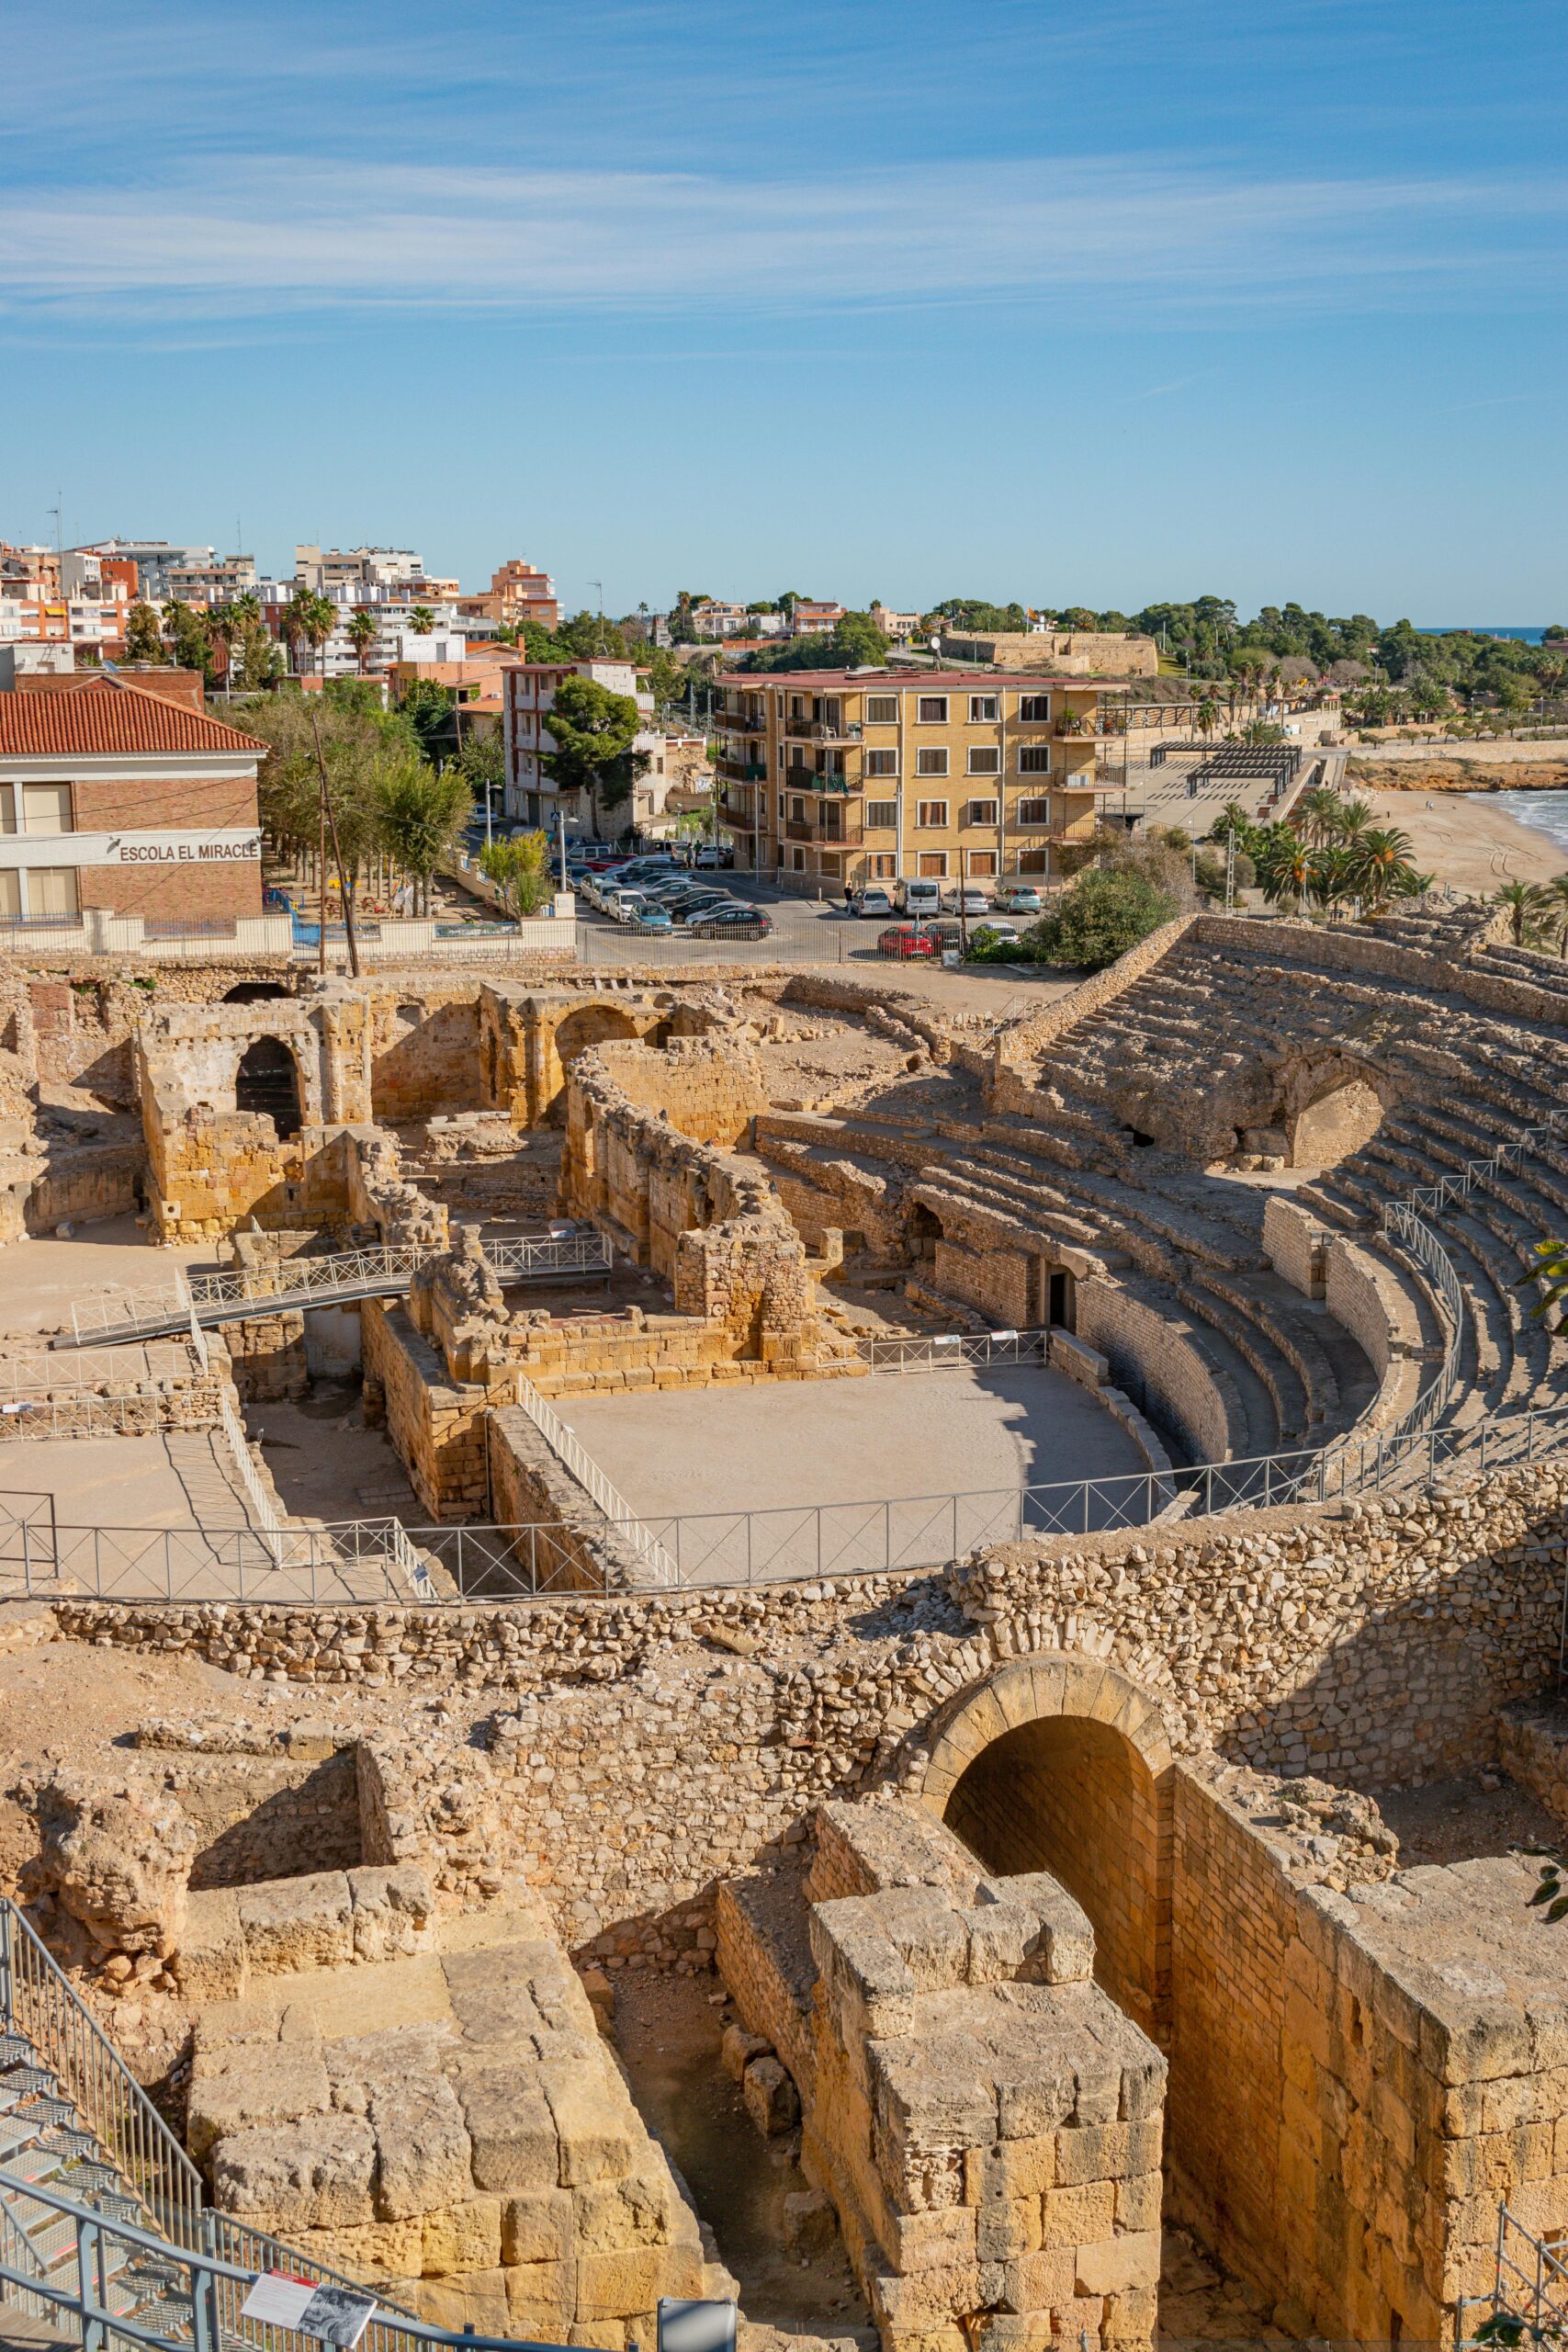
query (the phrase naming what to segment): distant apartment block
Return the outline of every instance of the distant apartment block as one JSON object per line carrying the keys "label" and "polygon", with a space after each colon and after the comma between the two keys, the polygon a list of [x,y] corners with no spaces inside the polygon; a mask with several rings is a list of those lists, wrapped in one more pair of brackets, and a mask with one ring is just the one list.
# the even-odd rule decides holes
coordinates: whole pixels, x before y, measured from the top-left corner
{"label": "distant apartment block", "polygon": [[528,622],[553,632],[559,623],[560,610],[552,576],[519,558],[509,560],[493,572],[489,591],[457,598],[458,615],[467,621],[487,620],[496,628],[519,629]]}
{"label": "distant apartment block", "polygon": [[118,565],[133,564],[136,574],[134,597],[157,605],[177,593],[173,584],[174,572],[211,569],[216,554],[212,546],[198,547],[157,540],[144,541],[112,537],[72,552],[110,559]]}
{"label": "distant apartment block", "polygon": [[795,637],[830,633],[845,616],[846,609],[841,604],[830,601],[801,599],[795,604],[792,619],[792,634]]}
{"label": "distant apartment block", "polygon": [[109,650],[123,639],[131,595],[125,576],[116,576],[96,550],[57,550],[38,547],[0,546],[0,643],[53,642]]}
{"label": "distant apartment block", "polygon": [[870,617],[874,627],[893,643],[906,643],[921,632],[923,616],[918,613],[895,611],[879,603],[874,603],[870,608]]}
{"label": "distant apartment block", "polygon": [[734,840],[738,865],[835,892],[866,881],[923,876],[946,880],[1051,876],[1060,845],[1092,835],[1100,794],[1122,776],[1102,774],[1099,762],[1101,687],[1056,674],[1008,676],[888,671],[723,675],[714,723],[720,736],[718,820]]}

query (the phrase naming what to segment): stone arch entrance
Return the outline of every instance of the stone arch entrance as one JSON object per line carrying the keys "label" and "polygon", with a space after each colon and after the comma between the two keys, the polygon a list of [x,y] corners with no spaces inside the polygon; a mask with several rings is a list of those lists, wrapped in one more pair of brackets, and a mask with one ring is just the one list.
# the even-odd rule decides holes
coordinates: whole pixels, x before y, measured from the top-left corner
{"label": "stone arch entrance", "polygon": [[298,1072],[293,1054],[281,1039],[265,1034],[247,1047],[237,1067],[235,1084],[236,1111],[271,1117],[279,1141],[287,1141],[299,1134],[302,1122]]}
{"label": "stone arch entrance", "polygon": [[921,1784],[921,1799],[998,1875],[1048,1871],[1081,1904],[1095,1928],[1097,1977],[1109,1996],[1158,2043],[1168,2041],[1170,1967],[1172,1762],[1157,1703],[1127,1678],[1096,1659],[1042,1652],[1008,1665],[958,1702],[942,1726]]}

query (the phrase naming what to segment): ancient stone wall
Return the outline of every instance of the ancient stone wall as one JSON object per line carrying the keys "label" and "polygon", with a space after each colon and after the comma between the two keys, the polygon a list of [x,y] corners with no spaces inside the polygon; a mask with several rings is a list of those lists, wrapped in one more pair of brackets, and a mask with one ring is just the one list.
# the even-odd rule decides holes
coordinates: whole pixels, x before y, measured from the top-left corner
{"label": "ancient stone wall", "polygon": [[598,1590],[636,1588],[647,1580],[639,1557],[553,1452],[531,1418],[518,1406],[491,1410],[488,1426],[488,1460],[491,1484],[490,1514],[495,1524],[518,1531],[513,1549],[519,1574],[536,1589]]}
{"label": "ancient stone wall", "polygon": [[1192,1460],[1221,1463],[1247,1455],[1246,1417],[1233,1380],[1213,1358],[1196,1327],[1170,1306],[1158,1312],[1121,1284],[1092,1278],[1077,1284],[1076,1334],[1108,1359],[1119,1385],[1146,1409],[1152,1399],[1164,1419],[1182,1434]]}

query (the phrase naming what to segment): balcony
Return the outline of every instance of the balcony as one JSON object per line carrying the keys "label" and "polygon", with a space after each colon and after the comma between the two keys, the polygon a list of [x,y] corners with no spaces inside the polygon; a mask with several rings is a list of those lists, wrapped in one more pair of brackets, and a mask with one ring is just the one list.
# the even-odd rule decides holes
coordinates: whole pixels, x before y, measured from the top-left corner
{"label": "balcony", "polygon": [[784,772],[783,782],[787,789],[801,792],[839,795],[863,790],[862,779],[838,772],[820,771],[797,765],[787,767]]}
{"label": "balcony", "polygon": [[715,725],[721,731],[761,732],[765,730],[766,723],[765,714],[759,712],[751,713],[725,709],[715,714]]}
{"label": "balcony", "polygon": [[723,779],[749,784],[766,780],[767,772],[765,763],[737,760],[727,754],[721,754],[716,763],[717,772]]}
{"label": "balcony", "polygon": [[821,743],[860,741],[863,730],[860,722],[818,720],[785,717],[781,729],[786,738]]}
{"label": "balcony", "polygon": [[863,831],[858,822],[848,822],[839,828],[794,819],[786,820],[783,829],[785,841],[813,843],[825,848],[861,846],[863,841]]}
{"label": "balcony", "polygon": [[759,820],[757,813],[732,800],[722,798],[716,803],[716,813],[719,822],[748,833],[758,830]]}

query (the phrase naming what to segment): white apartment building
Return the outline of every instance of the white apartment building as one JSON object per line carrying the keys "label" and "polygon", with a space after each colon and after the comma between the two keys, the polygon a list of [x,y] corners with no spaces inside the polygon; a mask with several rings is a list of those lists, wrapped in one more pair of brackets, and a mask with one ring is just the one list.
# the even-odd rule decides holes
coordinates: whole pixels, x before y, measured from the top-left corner
{"label": "white apartment building", "polygon": [[94,554],[134,562],[137,568],[139,597],[156,605],[178,592],[172,583],[175,571],[211,571],[215,551],[211,546],[199,547],[160,541],[139,541],[114,537],[71,552],[82,555]]}
{"label": "white apartment building", "polygon": [[[555,748],[547,729],[547,715],[561,680],[573,674],[590,677],[613,693],[631,697],[649,723],[654,711],[653,695],[639,690],[635,665],[613,660],[586,660],[565,664],[518,664],[507,671],[504,683],[503,743],[505,748],[504,813],[510,818],[530,825],[553,828],[559,811],[570,831],[587,828],[592,817],[579,793],[560,794],[540,759]],[[665,752],[665,735],[649,724],[639,731],[633,748],[656,759]]]}

